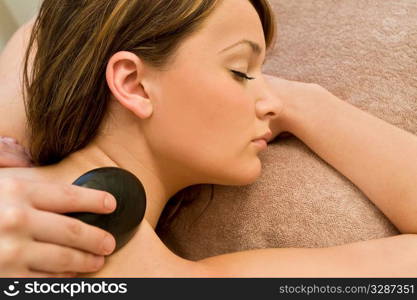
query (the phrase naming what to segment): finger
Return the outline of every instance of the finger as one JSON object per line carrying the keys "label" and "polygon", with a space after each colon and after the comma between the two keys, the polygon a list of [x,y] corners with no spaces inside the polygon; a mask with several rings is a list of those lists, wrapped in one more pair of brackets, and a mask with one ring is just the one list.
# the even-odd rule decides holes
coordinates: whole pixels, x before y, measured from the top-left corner
{"label": "finger", "polygon": [[0,201],[0,235],[2,239],[0,240],[0,244],[5,241],[6,233],[16,238],[21,237],[26,237],[28,232],[27,227],[28,215],[27,211],[31,208],[23,203],[13,202],[15,203],[9,203],[6,201]]}
{"label": "finger", "polygon": [[31,167],[32,163],[28,160],[20,156],[13,153],[6,152],[2,152],[0,156],[0,167]]}
{"label": "finger", "polygon": [[[108,255],[113,251],[116,245],[114,237],[109,233],[95,226],[90,225],[71,217],[33,209],[34,211],[29,214],[29,229],[35,240],[74,248],[99,255]],[[50,224],[55,224],[54,226],[50,226]]]}
{"label": "finger", "polygon": [[41,272],[34,270],[30,270],[25,277],[36,278],[71,278],[76,277],[77,273],[73,272],[61,273],[55,273]]}
{"label": "finger", "polygon": [[106,192],[67,184],[62,184],[38,182],[32,181],[25,179],[20,179],[18,180],[12,180],[7,183],[14,185],[11,190],[19,190],[20,188],[23,197],[29,200],[33,207],[43,210],[60,213],[75,212],[111,213],[116,208],[116,200],[111,194]]}
{"label": "finger", "polygon": [[104,256],[97,256],[74,249],[52,244],[37,242],[33,242],[31,245],[31,250],[25,259],[30,269],[43,273],[86,273],[98,271],[104,264]]}

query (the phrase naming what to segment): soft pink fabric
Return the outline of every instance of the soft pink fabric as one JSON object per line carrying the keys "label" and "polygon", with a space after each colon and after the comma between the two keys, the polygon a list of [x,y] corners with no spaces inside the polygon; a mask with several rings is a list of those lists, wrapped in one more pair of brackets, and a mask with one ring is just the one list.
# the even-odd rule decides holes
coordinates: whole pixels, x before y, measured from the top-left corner
{"label": "soft pink fabric", "polygon": [[[219,254],[257,248],[288,247],[325,247],[398,234],[397,230],[381,212],[351,182],[316,155],[295,137],[274,140],[267,151],[261,153],[264,170],[260,179],[252,185],[240,187],[215,186],[214,199],[199,219],[192,223],[204,208],[210,195],[209,185],[198,199],[180,209],[178,216],[168,228],[157,232],[167,246],[182,257],[195,260]],[[374,115],[410,132],[417,133],[417,2],[413,0],[349,0],[345,1],[323,0],[271,0],[278,20],[278,42],[264,69],[265,73],[271,74],[293,80],[318,83],[339,97]],[[168,205],[165,212],[172,209]]]}

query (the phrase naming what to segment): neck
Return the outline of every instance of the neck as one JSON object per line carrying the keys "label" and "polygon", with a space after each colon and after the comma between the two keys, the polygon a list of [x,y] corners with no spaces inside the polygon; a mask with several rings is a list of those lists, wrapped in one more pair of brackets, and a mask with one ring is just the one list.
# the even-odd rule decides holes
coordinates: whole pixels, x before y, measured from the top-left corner
{"label": "neck", "polygon": [[187,186],[186,179],[179,176],[165,164],[164,173],[156,162],[155,164],[155,158],[146,151],[136,151],[130,150],[136,147],[123,147],[122,144],[107,137],[104,139],[98,139],[85,148],[74,153],[57,164],[45,167],[38,168],[37,173],[51,182],[67,183],[70,184],[83,174],[93,169],[103,167],[118,167],[129,171],[135,175],[142,183],[145,189],[147,200],[147,206],[144,218],[155,229],[161,214],[168,200],[179,191]]}

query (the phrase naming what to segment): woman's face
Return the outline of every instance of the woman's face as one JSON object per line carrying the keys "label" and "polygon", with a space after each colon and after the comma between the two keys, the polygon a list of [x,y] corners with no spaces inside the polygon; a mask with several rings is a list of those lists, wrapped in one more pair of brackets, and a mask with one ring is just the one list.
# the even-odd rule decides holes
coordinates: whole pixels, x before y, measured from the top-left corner
{"label": "woman's face", "polygon": [[[278,116],[282,104],[269,91],[260,70],[265,57],[265,41],[261,21],[256,11],[249,1],[235,0],[227,0],[222,2],[208,19],[202,29],[184,42],[179,50],[173,66],[158,77],[158,89],[152,89],[153,107],[153,114],[146,128],[150,150],[171,165],[165,168],[180,168],[198,183],[212,183],[228,185],[243,185],[251,183],[261,174],[261,163],[257,155],[262,149],[253,140],[268,132],[271,119]],[[242,40],[249,40],[259,45],[261,53],[257,54],[247,43],[236,44]],[[247,81],[233,74],[231,70],[242,72],[257,79]]]}

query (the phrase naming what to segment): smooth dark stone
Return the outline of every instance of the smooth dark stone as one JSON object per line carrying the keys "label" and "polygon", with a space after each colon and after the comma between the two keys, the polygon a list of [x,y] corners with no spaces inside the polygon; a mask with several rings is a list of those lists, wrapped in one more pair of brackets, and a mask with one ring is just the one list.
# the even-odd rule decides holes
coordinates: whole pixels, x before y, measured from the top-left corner
{"label": "smooth dark stone", "polygon": [[133,236],[136,230],[142,221],[146,210],[146,192],[140,180],[133,174],[123,169],[112,167],[105,167],[92,170],[78,178],[73,184],[78,186],[110,192],[116,198],[117,204],[116,210],[110,214],[98,214],[85,212],[69,213],[65,215],[76,218],[84,222],[101,228],[109,232],[115,237],[116,243],[116,251],[126,244]]}

